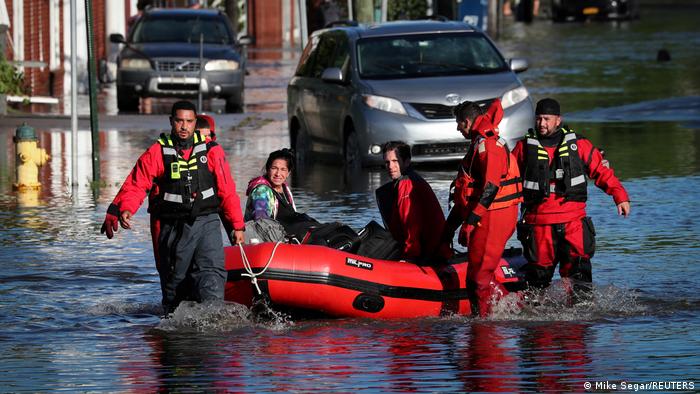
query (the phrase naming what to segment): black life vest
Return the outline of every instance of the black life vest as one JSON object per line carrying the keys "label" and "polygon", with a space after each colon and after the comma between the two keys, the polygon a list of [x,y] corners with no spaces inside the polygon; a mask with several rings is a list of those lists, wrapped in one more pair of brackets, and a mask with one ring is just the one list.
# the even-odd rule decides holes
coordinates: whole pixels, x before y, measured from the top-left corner
{"label": "black life vest", "polygon": [[[550,159],[548,153],[542,146],[534,131],[530,129],[526,137],[526,165],[524,173],[523,193],[526,204],[536,204],[553,192],[565,196],[565,200],[585,202],[587,198],[587,183],[585,173],[585,166],[578,153],[577,135],[572,131],[562,126],[562,139],[555,151],[555,155],[550,166]],[[550,185],[552,180],[556,181]]]}
{"label": "black life vest", "polygon": [[194,145],[189,160],[185,160],[178,152],[169,136],[162,133],[158,141],[162,148],[164,171],[164,176],[156,180],[158,187],[158,194],[154,199],[151,209],[154,214],[163,219],[192,218],[206,214],[218,212],[220,204],[213,175],[208,167],[207,151],[218,144],[212,141],[207,143],[197,130],[194,134]]}

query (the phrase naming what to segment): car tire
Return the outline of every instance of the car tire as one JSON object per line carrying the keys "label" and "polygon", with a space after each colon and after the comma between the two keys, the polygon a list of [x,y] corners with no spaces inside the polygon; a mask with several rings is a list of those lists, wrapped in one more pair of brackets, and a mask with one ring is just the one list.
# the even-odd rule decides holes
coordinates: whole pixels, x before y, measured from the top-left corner
{"label": "car tire", "polygon": [[351,169],[358,168],[362,167],[362,158],[360,152],[360,147],[359,140],[357,134],[350,125],[347,131],[344,143],[343,156],[346,167]]}
{"label": "car tire", "polygon": [[308,134],[303,126],[300,121],[296,131],[292,134],[291,147],[295,152],[296,159],[298,163],[302,164],[310,162],[311,146]]}
{"label": "car tire", "polygon": [[117,108],[120,113],[125,112],[139,112],[139,101],[140,101],[138,96],[130,96],[123,94],[117,93]]}
{"label": "car tire", "polygon": [[242,92],[238,94],[230,96],[226,98],[226,104],[225,109],[227,113],[243,113],[244,103],[243,94]]}

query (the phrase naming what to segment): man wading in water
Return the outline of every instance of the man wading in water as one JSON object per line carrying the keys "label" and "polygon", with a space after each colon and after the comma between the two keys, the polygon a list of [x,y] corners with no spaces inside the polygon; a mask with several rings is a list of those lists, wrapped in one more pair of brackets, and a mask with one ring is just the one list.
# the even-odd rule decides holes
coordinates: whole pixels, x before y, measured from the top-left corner
{"label": "man wading in water", "polygon": [[204,138],[199,132],[195,132],[196,107],[188,101],[178,101],[172,107],[170,119],[171,131],[169,135],[163,134],[137,161],[108,210],[101,231],[111,239],[119,224],[125,229],[131,229],[131,219],[153,186],[157,186],[157,192],[148,209],[161,226],[158,238],[158,267],[163,298],[162,303],[166,313],[171,313],[182,300],[189,299],[200,301],[223,300],[226,274],[219,216],[219,211],[228,228],[234,229],[229,235],[233,244],[244,243],[244,224],[240,203],[223,149],[215,142]]}

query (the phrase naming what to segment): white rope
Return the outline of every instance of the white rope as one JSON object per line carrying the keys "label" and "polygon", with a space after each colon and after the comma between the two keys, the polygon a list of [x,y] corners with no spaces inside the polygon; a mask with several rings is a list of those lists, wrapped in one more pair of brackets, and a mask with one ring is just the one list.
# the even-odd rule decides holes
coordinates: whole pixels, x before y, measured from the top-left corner
{"label": "white rope", "polygon": [[252,278],[251,279],[251,283],[256,286],[255,287],[258,293],[258,294],[262,294],[257,282],[257,276],[262,275],[267,269],[271,263],[274,256],[277,248],[282,242],[278,241],[274,247],[268,261],[265,265],[263,269],[257,274],[253,272],[251,265],[244,250],[243,245],[239,243],[238,245],[240,250],[242,260],[244,268],[248,272],[240,275]]}

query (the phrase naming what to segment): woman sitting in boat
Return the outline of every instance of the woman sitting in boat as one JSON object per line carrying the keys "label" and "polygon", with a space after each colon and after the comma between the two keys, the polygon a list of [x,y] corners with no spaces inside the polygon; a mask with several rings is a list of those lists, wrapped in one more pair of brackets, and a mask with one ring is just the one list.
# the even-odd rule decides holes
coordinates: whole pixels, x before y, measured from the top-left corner
{"label": "woman sitting in boat", "polygon": [[[297,212],[292,193],[286,181],[294,169],[295,160],[292,151],[285,148],[271,153],[266,161],[264,175],[250,180],[246,194],[248,196],[244,218],[246,222],[246,236],[251,243],[283,241],[287,239],[291,242],[301,243],[303,242],[314,243],[318,241],[309,232],[314,229],[324,231],[335,231],[340,232],[340,239],[344,236],[346,231],[357,236],[352,229],[337,222],[325,224],[319,222],[305,213]],[[337,247],[332,244],[324,246]]]}
{"label": "woman sitting in boat", "polygon": [[285,148],[270,153],[265,165],[264,175],[250,179],[246,193],[248,197],[244,217],[246,221],[252,220],[271,219],[282,221],[287,217],[296,217],[296,208],[291,190],[286,182],[294,167],[295,160],[291,150]]}

